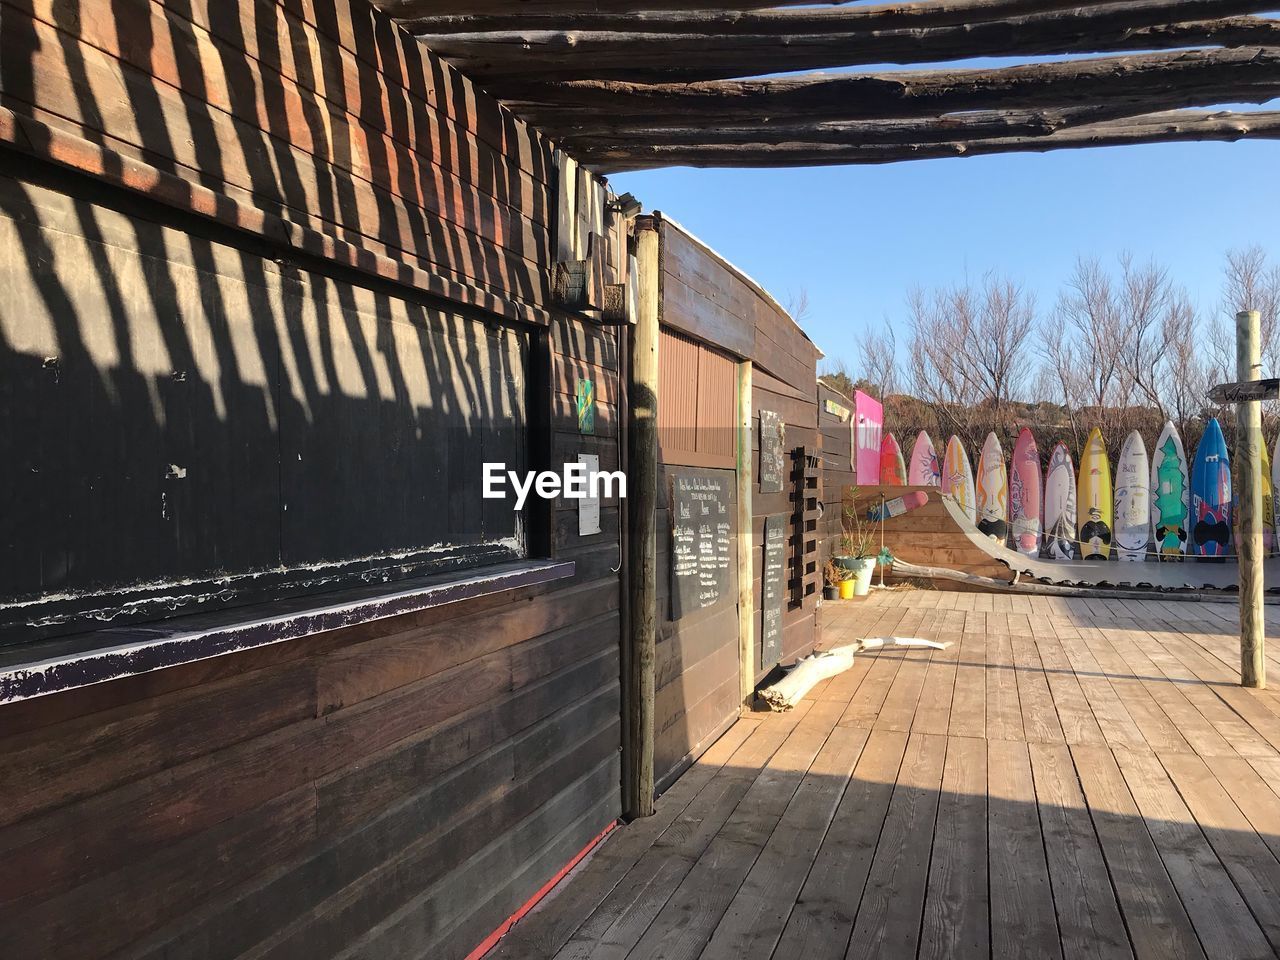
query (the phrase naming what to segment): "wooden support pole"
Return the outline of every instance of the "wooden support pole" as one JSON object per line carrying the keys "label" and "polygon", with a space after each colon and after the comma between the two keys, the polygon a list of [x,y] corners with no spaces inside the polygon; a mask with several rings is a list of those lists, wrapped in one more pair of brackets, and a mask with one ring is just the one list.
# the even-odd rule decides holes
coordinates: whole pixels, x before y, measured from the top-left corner
{"label": "wooden support pole", "polygon": [[[1240,490],[1235,502],[1238,511],[1239,601],[1241,652],[1241,682],[1244,687],[1265,688],[1264,632],[1263,531],[1262,483],[1270,481],[1262,476],[1261,464],[1262,452],[1261,403],[1255,400],[1240,403],[1237,407],[1236,453],[1239,460],[1238,474]],[[1243,311],[1237,314],[1237,378],[1241,383],[1260,379],[1260,312]]]}
{"label": "wooden support pole", "polygon": [[750,360],[739,363],[737,368],[738,420],[736,478],[738,540],[737,545],[739,663],[740,681],[740,700],[743,706],[749,705],[754,693],[755,681],[755,661],[753,571],[754,548],[752,503],[754,486],[752,444],[752,364]]}
{"label": "wooden support pole", "polygon": [[657,219],[643,216],[635,221],[638,279],[638,305],[636,323],[630,327],[630,378],[628,389],[629,467],[627,509],[629,528],[629,598],[631,619],[624,697],[625,724],[623,750],[624,767],[623,814],[629,820],[654,814],[654,742],[655,654],[657,618],[656,559],[657,457],[657,413],[659,374],[660,274],[661,268]]}

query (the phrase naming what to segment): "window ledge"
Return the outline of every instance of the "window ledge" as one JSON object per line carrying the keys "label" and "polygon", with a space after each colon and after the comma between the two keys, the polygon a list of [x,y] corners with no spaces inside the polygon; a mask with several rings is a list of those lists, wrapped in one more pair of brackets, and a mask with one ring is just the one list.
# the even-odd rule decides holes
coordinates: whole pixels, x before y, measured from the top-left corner
{"label": "window ledge", "polygon": [[529,560],[512,562],[459,573],[454,572],[324,595],[289,599],[217,613],[188,616],[162,622],[107,629],[0,650],[0,703],[9,703],[261,647],[451,603],[572,577],[576,569],[573,561]]}

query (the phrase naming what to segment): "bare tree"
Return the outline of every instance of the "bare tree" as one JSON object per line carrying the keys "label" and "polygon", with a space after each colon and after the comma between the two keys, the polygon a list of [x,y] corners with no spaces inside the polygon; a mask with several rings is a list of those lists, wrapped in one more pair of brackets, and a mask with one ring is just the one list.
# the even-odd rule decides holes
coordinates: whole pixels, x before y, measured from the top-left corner
{"label": "bare tree", "polygon": [[1006,433],[1009,402],[1020,397],[1028,383],[1027,343],[1034,326],[1034,298],[1017,283],[989,273],[978,288],[968,284],[933,291],[913,290],[908,299],[911,329],[911,358],[908,371],[913,392],[930,406],[941,430],[956,433],[971,446],[978,446],[988,428]]}
{"label": "bare tree", "polygon": [[1232,319],[1238,311],[1257,310],[1261,315],[1261,329],[1264,364],[1268,370],[1276,371],[1280,357],[1280,264],[1268,264],[1266,253],[1259,245],[1229,251],[1226,258],[1223,296],[1225,314]]}
{"label": "bare tree", "polygon": [[878,395],[883,399],[899,392],[897,349],[896,338],[891,327],[886,324],[881,333],[867,333],[858,343],[860,375],[862,379],[878,387]]}
{"label": "bare tree", "polygon": [[797,324],[802,325],[811,315],[811,302],[807,288],[801,287],[793,292],[789,292],[786,301],[783,306],[786,311]]}

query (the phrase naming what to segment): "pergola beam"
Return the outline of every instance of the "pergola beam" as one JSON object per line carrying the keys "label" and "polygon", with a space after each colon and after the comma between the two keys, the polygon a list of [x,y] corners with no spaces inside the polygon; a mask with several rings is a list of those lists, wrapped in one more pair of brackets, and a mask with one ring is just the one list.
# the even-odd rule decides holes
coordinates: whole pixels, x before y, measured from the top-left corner
{"label": "pergola beam", "polygon": [[886,63],[903,64],[942,62],[985,56],[1039,56],[1181,49],[1200,46],[1280,46],[1280,21],[1254,16],[1147,26],[1130,26],[1140,19],[1127,10],[1104,23],[1078,18],[1046,16],[960,27],[943,27],[837,35],[746,35],[674,34],[520,33],[423,36],[424,43],[499,93],[515,93],[529,80],[609,79],[639,81],[728,79],[774,72]]}
{"label": "pergola beam", "polygon": [[[1120,0],[956,0],[879,4],[813,3],[809,0],[565,0],[374,0],[375,4],[414,32],[465,33],[512,30],[578,30],[587,31],[744,34],[778,31],[785,33],[841,33],[853,30],[906,29],[996,21],[1061,11],[1073,11],[1083,15],[1102,8],[1121,6],[1165,7],[1168,22],[1219,18],[1277,9],[1271,4],[1257,0],[1135,0],[1127,5]],[[807,9],[777,9],[803,6]]]}
{"label": "pergola beam", "polygon": [[1198,46],[1280,46],[1280,21],[1252,16],[1166,23],[1171,6],[1208,7],[1209,3],[1174,4],[1162,2],[1110,5],[1089,16],[1072,11],[969,24],[895,29],[846,29],[841,32],[789,32],[789,23],[752,33],[615,31],[565,30],[427,34],[423,41],[499,94],[518,94],[521,85],[532,80],[607,79],[641,81],[724,79],[778,72],[886,63],[905,64],[939,62],[983,56],[1037,56],[1177,49]]}
{"label": "pergola beam", "polygon": [[1246,138],[1280,140],[1280,111],[1263,111],[1247,113],[1176,111],[1071,128],[1042,136],[1014,137],[896,144],[850,145],[795,142],[736,145],[655,145],[629,144],[588,149],[581,154],[583,161],[604,173],[671,166],[719,167],[778,167],[888,163],[912,160],[1022,152],[1046,152],[1051,150],[1186,141],[1234,141]]}
{"label": "pergola beam", "polygon": [[606,122],[566,126],[560,131],[561,142],[576,152],[594,153],[610,145],[625,149],[634,145],[682,146],[787,143],[830,144],[852,146],[966,141],[982,139],[1043,136],[1073,127],[1086,126],[1150,113],[1132,108],[1079,107],[1061,110],[993,110],[951,114],[925,118],[848,121],[789,121],[651,128],[640,126],[620,129]]}
{"label": "pergola beam", "polygon": [[1227,103],[1261,103],[1280,95],[1280,48],[1243,48],[1230,50],[1198,50],[1030,64],[1005,68],[890,72],[875,74],[816,74],[792,78],[648,84],[612,81],[579,81],[526,84],[521,96],[507,99],[517,112],[552,131],[590,117],[615,121],[618,129],[641,126],[656,128],[781,118],[788,120],[845,120],[909,118],[972,110],[1058,108],[1085,105],[1104,107],[1135,106],[1134,113]]}

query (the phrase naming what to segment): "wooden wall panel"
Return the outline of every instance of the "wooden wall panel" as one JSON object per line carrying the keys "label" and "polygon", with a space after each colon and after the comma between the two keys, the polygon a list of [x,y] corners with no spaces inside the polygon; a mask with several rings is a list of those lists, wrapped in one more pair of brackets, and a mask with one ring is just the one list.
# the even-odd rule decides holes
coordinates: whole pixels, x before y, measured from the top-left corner
{"label": "wooden wall panel", "polygon": [[[754,626],[755,646],[758,655],[761,648],[761,580],[764,516],[782,514],[790,519],[786,552],[787,574],[790,579],[801,560],[802,543],[796,532],[796,517],[801,509],[801,493],[791,480],[796,453],[802,446],[813,452],[820,452],[822,439],[818,426],[818,410],[815,391],[811,391],[807,401],[793,396],[789,386],[762,371],[753,371],[752,428],[753,467],[756,472],[755,495],[753,506],[753,548],[756,558],[753,584],[756,614]],[[759,488],[759,412],[763,409],[779,413],[786,427],[784,450],[788,455],[784,477],[784,490],[779,493],[760,493]],[[819,593],[796,603],[788,590],[783,613],[782,662],[789,662],[811,650],[819,640],[815,614]],[[767,662],[757,664],[756,679],[761,680],[776,664]],[[810,361],[809,383],[816,381],[816,349]]]}
{"label": "wooden wall panel", "polygon": [[[655,779],[659,784],[668,783],[716,739],[738,714],[738,637],[737,576],[732,567],[725,595],[712,607],[687,613],[678,620],[671,619],[671,524],[669,508],[670,472],[722,478],[728,488],[731,511],[737,507],[735,472],[659,464],[659,489],[657,571],[657,618],[658,630],[655,659]],[[730,556],[736,556],[737,526],[735,521],[731,535]],[[725,690],[731,688],[735,696],[726,699]]]}
{"label": "wooden wall panel", "polygon": [[[824,563],[841,550],[843,495],[845,487],[855,482],[850,455],[852,440],[851,424],[854,408],[853,400],[819,382],[817,386],[818,414],[822,437],[822,459],[824,502],[824,514],[821,521],[820,561]],[[849,411],[849,415],[843,418],[827,408],[828,401]]]}
{"label": "wooden wall panel", "polygon": [[50,0],[5,0],[5,30],[0,39],[0,101],[4,106],[291,220],[519,300],[539,304],[545,300],[552,214],[550,146],[359,0],[219,5],[161,0],[130,0],[73,11]]}
{"label": "wooden wall panel", "polygon": [[[396,535],[441,545],[478,525],[501,541],[522,539],[510,506],[471,498],[480,460],[532,458],[554,468],[585,451],[618,468],[623,394],[617,334],[552,311],[546,297],[557,202],[551,145],[361,0],[119,0],[110,4],[0,0],[0,112],[2,172],[40,181],[52,195],[9,190],[0,199],[17,235],[0,253],[16,285],[0,308],[0,445],[20,435],[52,469],[22,478],[24,496],[72,499],[78,484],[98,485],[84,505],[93,523],[46,520],[39,559],[20,559],[36,589],[84,563],[87,537],[147,553],[162,576],[246,556],[276,563],[333,550],[384,557]],[[601,533],[579,536],[575,503],[548,506],[542,548],[577,565],[573,578],[0,708],[0,938],[6,956],[131,960],[314,957],[353,951],[401,957],[460,959],[619,815],[620,508],[616,497],[603,505]],[[592,378],[598,396],[595,432],[579,433],[572,386],[580,374]],[[155,531],[174,509],[193,521],[179,549]],[[136,449],[210,458],[201,475],[175,454],[159,473]],[[185,499],[164,472],[172,462],[211,495]],[[133,495],[156,509],[145,524],[120,507]],[[73,417],[63,400],[72,379],[86,389]],[[117,186],[50,170],[61,163]],[[348,474],[378,464],[382,471],[353,482]],[[610,250],[626,248],[613,218]],[[120,185],[145,196],[117,201]],[[498,316],[549,325],[516,327]]]}

